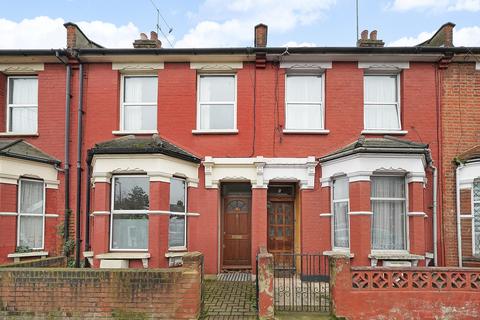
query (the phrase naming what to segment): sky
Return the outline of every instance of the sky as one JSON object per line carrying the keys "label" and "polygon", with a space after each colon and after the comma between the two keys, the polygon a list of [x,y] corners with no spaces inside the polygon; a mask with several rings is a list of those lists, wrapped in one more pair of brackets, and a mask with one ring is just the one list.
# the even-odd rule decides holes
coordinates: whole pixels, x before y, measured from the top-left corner
{"label": "sky", "polygon": [[[41,48],[63,48],[66,44],[66,33],[62,23],[69,21],[77,23],[90,39],[106,47],[114,48],[118,47],[129,48],[142,31],[148,34],[152,30],[156,30],[157,12],[153,4],[160,9],[160,28],[166,36],[160,35],[164,47],[244,47],[253,45],[253,27],[260,22],[269,25],[268,46],[354,46],[356,41],[355,0],[158,0],[0,0],[0,49]],[[480,46],[480,0],[359,0],[359,29],[378,30],[378,38],[384,40],[387,46],[411,46],[426,40],[445,22],[455,22],[454,41],[455,46]]]}

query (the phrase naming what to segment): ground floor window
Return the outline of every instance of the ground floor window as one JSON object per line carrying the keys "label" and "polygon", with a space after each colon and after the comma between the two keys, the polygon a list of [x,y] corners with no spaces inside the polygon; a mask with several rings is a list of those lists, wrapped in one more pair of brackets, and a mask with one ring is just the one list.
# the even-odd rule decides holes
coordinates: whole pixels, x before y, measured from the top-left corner
{"label": "ground floor window", "polygon": [[19,194],[18,217],[18,235],[17,246],[32,249],[44,249],[44,222],[45,216],[45,185],[43,181],[24,179],[19,180]]}
{"label": "ground floor window", "polygon": [[186,217],[187,207],[187,193],[186,182],[184,179],[176,178],[172,178],[170,184],[170,211],[171,213],[169,223],[169,248],[186,248],[186,233],[187,221]]}
{"label": "ground floor window", "polygon": [[333,180],[333,245],[334,249],[349,249],[349,221],[348,217],[349,205],[349,183],[347,177],[341,177]]}
{"label": "ground floor window", "polygon": [[405,177],[401,176],[371,176],[371,204],[373,213],[372,230],[372,249],[379,250],[406,250],[406,198]]}
{"label": "ground floor window", "polygon": [[473,254],[478,256],[480,253],[480,180],[475,180],[473,187]]}
{"label": "ground floor window", "polygon": [[124,250],[139,251],[148,249],[148,220],[149,198],[149,178],[146,176],[115,176],[112,180],[112,204],[111,227],[111,250]]}

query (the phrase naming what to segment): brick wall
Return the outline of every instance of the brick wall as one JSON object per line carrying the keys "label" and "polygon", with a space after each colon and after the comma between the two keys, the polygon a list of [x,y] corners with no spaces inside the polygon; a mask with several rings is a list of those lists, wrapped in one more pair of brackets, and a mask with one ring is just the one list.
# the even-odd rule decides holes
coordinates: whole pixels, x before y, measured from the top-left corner
{"label": "brick wall", "polygon": [[201,254],[193,253],[186,257],[184,267],[169,269],[131,270],[56,269],[24,269],[4,268],[0,269],[0,295],[1,307],[0,316],[23,316],[53,318],[104,318],[137,319],[151,318],[160,319],[196,319],[200,311],[201,274],[200,267]]}
{"label": "brick wall", "polygon": [[[456,183],[454,158],[474,146],[480,144],[480,100],[480,72],[475,70],[475,63],[451,63],[446,70],[442,71],[441,75],[443,82],[441,99],[442,141],[442,170],[439,175],[443,181],[440,191],[443,195],[441,201],[443,222],[441,230],[444,240],[445,265],[458,265],[456,206]],[[462,209],[466,209],[467,205],[462,205]],[[468,227],[462,228],[468,232]],[[461,199],[466,200],[465,195]]]}
{"label": "brick wall", "polygon": [[52,257],[41,259],[36,259],[14,263],[0,265],[0,268],[44,268],[49,267],[47,268],[60,267],[67,267],[67,257],[61,256],[57,257]]}

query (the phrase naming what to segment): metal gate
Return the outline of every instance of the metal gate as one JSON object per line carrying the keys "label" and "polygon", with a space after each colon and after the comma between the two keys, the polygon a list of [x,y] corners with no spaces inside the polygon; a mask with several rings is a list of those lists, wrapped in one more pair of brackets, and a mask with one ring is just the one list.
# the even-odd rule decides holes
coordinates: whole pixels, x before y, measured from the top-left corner
{"label": "metal gate", "polygon": [[314,312],[321,312],[330,313],[331,307],[329,276],[329,266],[328,257],[321,254],[307,254],[279,253],[274,255],[274,298],[275,310],[281,311]]}

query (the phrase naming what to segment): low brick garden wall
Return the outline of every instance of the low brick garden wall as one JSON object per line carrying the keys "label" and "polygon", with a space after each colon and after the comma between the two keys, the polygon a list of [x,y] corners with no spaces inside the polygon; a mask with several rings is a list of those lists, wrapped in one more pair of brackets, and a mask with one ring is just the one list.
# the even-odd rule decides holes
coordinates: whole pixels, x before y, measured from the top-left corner
{"label": "low brick garden wall", "polygon": [[112,269],[108,270],[94,269],[46,268],[0,268],[0,317],[17,316],[28,318],[114,319],[197,319],[200,313],[201,305],[201,253],[189,253],[184,258],[184,265],[178,268],[162,269]]}
{"label": "low brick garden wall", "polygon": [[67,257],[63,256],[59,256],[57,257],[52,257],[41,259],[36,259],[13,263],[8,264],[0,265],[0,268],[44,268],[63,267],[67,267]]}

